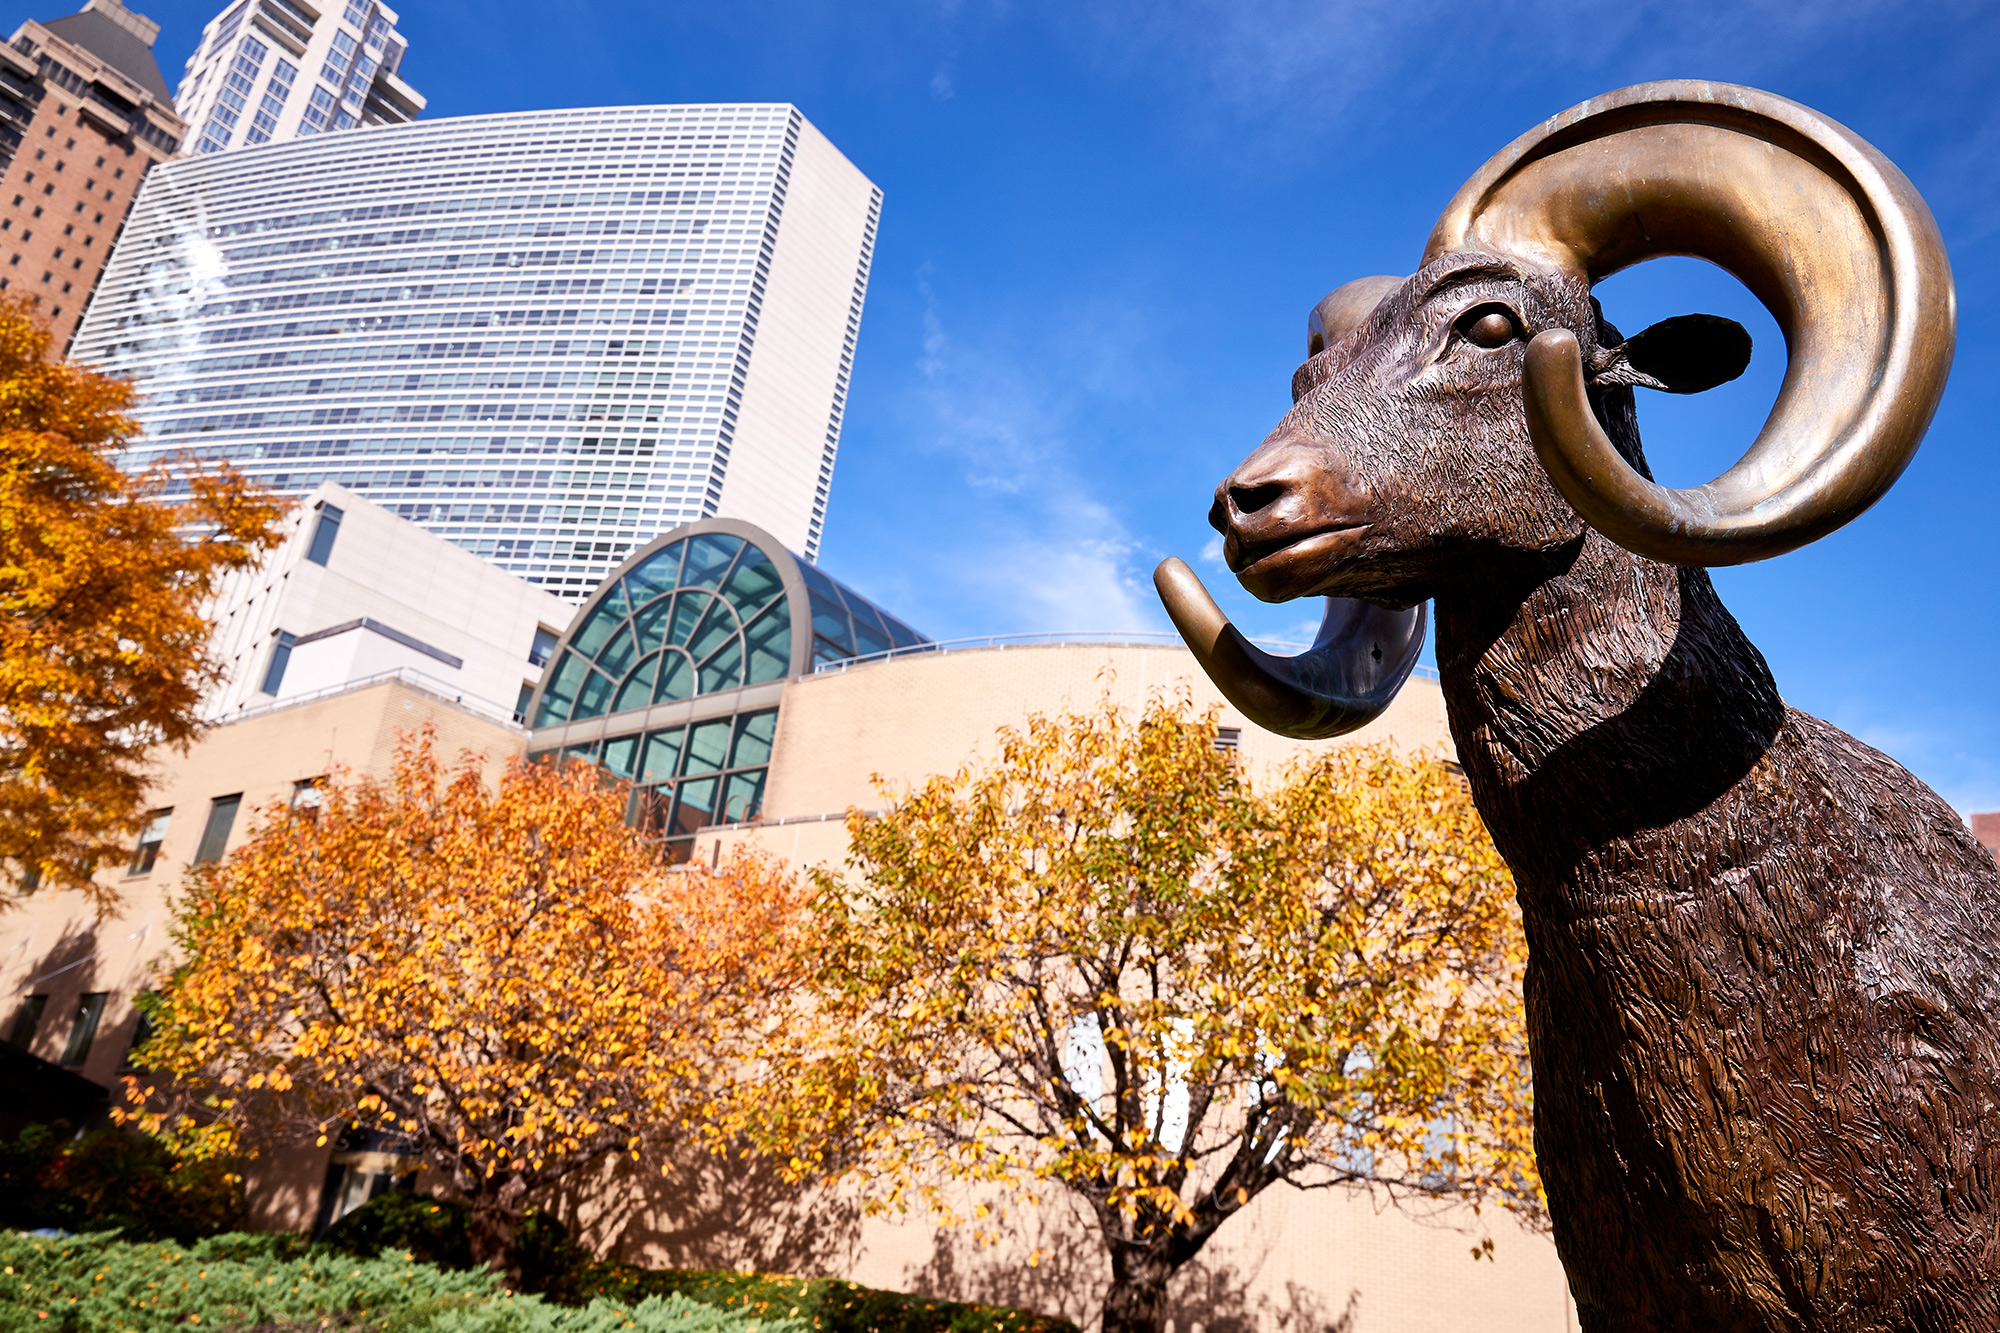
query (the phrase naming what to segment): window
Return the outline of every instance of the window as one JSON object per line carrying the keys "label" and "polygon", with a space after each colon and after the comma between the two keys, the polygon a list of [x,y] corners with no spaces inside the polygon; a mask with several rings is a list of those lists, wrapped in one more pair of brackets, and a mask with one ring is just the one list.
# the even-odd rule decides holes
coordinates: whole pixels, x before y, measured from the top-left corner
{"label": "window", "polygon": [[289,804],[291,809],[309,814],[317,811],[323,803],[327,779],[323,775],[295,782]]}
{"label": "window", "polygon": [[193,862],[197,866],[222,859],[242,799],[242,793],[214,798]]}
{"label": "window", "polygon": [[1240,750],[1241,744],[1241,729],[1230,727],[1218,727],[1213,744],[1216,749],[1230,751]]}
{"label": "window", "polygon": [[149,873],[154,866],[173,812],[170,808],[153,812],[141,834],[128,869],[128,875],[139,875]]}
{"label": "window", "polygon": [[535,686],[534,682],[523,682],[521,686],[513,716],[516,723],[525,724],[532,698]]}
{"label": "window", "polygon": [[270,661],[261,688],[262,693],[275,696],[281,686],[292,649],[296,641],[296,636],[288,632],[278,630]]}
{"label": "window", "polygon": [[538,626],[527,658],[531,665],[542,666],[546,664],[559,641],[559,634],[545,627]]}
{"label": "window", "polygon": [[109,992],[91,992],[80,996],[68,1037],[60,1061],[63,1065],[73,1067],[82,1065],[87,1058],[94,1041]]}
{"label": "window", "polygon": [[37,994],[26,997],[16,1010],[7,1035],[7,1041],[18,1048],[25,1050],[31,1047],[49,996]]}
{"label": "window", "polygon": [[326,566],[344,515],[343,510],[328,504],[322,504],[307,554],[305,559],[322,566]]}
{"label": "window", "polygon": [[145,1006],[144,997],[135,1001],[135,1007],[138,1011],[131,1038],[127,1045],[126,1054],[120,1065],[124,1070],[137,1069],[133,1056],[154,1034],[155,1028],[151,1014]]}
{"label": "window", "polygon": [[39,888],[42,877],[42,871],[40,865],[30,865],[25,869],[20,882],[20,892],[23,897],[31,896]]}

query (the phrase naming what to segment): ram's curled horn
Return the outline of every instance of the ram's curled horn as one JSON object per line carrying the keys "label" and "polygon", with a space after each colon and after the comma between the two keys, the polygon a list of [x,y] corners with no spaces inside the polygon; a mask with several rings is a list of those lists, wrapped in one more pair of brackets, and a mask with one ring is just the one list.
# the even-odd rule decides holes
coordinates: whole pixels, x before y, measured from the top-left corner
{"label": "ram's curled horn", "polygon": [[1227,619],[1192,570],[1180,559],[1170,558],[1158,565],[1153,578],[1161,599],[1197,661],[1229,701],[1252,721],[1273,732],[1300,739],[1320,739],[1348,733],[1365,725],[1385,712],[1416,664],[1425,637],[1426,617],[1424,606],[1396,612],[1353,599],[1329,597],[1323,623],[1311,649],[1293,658],[1273,656],[1252,645]]}
{"label": "ram's curled horn", "polygon": [[1941,396],[1955,346],[1955,299],[1951,272],[1935,221],[1910,182],[1870,145],[1833,120],[1772,94],[1725,84],[1675,80],[1636,86],[1593,99],[1545,122],[1494,157],[1461,189],[1432,232],[1423,262],[1460,250],[1493,253],[1564,270],[1590,283],[1656,255],[1690,255],[1713,261],[1745,283],[1772,313],[1788,341],[1789,369],[1766,425],[1740,460],[1717,480],[1685,491],[1662,487],[1640,476],[1613,448],[1590,410],[1577,340],[1566,330],[1540,331],[1528,349],[1524,389],[1531,440],[1555,484],[1592,526],[1640,556],[1681,565],[1729,565],[1774,556],[1811,542],[1853,519],[1881,497],[1911,460]]}

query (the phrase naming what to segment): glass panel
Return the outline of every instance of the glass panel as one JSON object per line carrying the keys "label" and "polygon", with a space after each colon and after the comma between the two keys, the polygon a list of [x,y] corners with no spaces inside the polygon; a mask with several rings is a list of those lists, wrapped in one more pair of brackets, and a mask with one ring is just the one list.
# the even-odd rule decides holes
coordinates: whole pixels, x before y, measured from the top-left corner
{"label": "glass panel", "polygon": [[816,592],[837,603],[840,601],[840,595],[836,584],[815,566],[805,562],[798,562],[797,567],[811,591]]}
{"label": "glass panel", "polygon": [[860,656],[886,652],[893,643],[874,615],[872,607],[857,598],[850,603],[854,619],[856,648]]}
{"label": "glass panel", "polygon": [[684,771],[690,773],[712,772],[723,768],[730,738],[731,722],[728,718],[699,724],[690,730],[687,759]]}
{"label": "glass panel", "polygon": [[670,649],[661,654],[660,678],[655,693],[655,701],[660,702],[690,698],[695,692],[695,676],[692,665],[682,653]]}
{"label": "glass panel", "polygon": [[647,736],[643,764],[637,780],[648,784],[663,782],[672,778],[677,772],[683,733],[681,727],[651,733]]}
{"label": "glass panel", "polygon": [[726,796],[723,809],[723,822],[743,822],[759,818],[766,770],[759,769],[732,775],[728,780]]}
{"label": "glass panel", "polygon": [[844,649],[838,656],[846,657],[855,655],[850,620],[843,606],[815,592],[811,600],[815,633]]}
{"label": "glass panel", "polygon": [[688,651],[697,662],[705,660],[725,641],[737,633],[738,621],[726,602],[719,598],[710,598],[708,613],[688,641]]}
{"label": "glass panel", "polygon": [[574,696],[588,668],[584,660],[573,653],[565,651],[544,694],[535,723],[538,727],[568,720]]}
{"label": "glass panel", "polygon": [[676,595],[673,603],[671,622],[666,641],[673,644],[685,644],[695,627],[714,599],[709,595],[695,591],[683,591]]}
{"label": "glass panel", "polygon": [[633,775],[633,766],[641,738],[635,734],[609,739],[604,742],[602,762],[603,766],[620,778],[630,779]]}
{"label": "glass panel", "polygon": [[732,767],[767,764],[770,758],[778,711],[774,709],[739,716],[736,721],[736,738],[731,760]]}
{"label": "glass panel", "polygon": [[714,822],[713,813],[719,779],[710,777],[684,781],[678,786],[676,804],[671,826],[673,833],[687,834]]}
{"label": "glass panel", "polygon": [[562,752],[562,760],[581,759],[594,763],[599,742],[594,740],[589,742],[568,746]]}
{"label": "glass panel", "polygon": [[638,654],[630,628],[621,621],[606,647],[597,656],[596,665],[614,680],[622,678]]}
{"label": "glass panel", "polygon": [[781,597],[744,631],[749,652],[747,677],[750,683],[783,679],[789,672],[790,634],[789,600]]}
{"label": "glass panel", "polygon": [[667,642],[667,619],[674,602],[673,596],[660,596],[635,613],[633,620],[640,652],[655,651]]}
{"label": "glass panel", "polygon": [[625,614],[625,601],[622,591],[614,585],[606,594],[603,599],[586,617],[571,641],[571,647],[583,656],[593,657],[615,631],[623,625]]}
{"label": "glass panel", "polygon": [[815,664],[844,660],[855,656],[850,650],[840,645],[829,643],[826,639],[815,636],[813,643]]}
{"label": "glass panel", "polygon": [[652,690],[659,660],[655,657],[646,659],[634,673],[626,679],[619,691],[611,711],[620,712],[646,707],[651,703]]}
{"label": "glass panel", "polygon": [[731,563],[745,544],[740,539],[720,534],[707,534],[689,541],[685,569],[681,580],[682,586],[719,587]]}
{"label": "glass panel", "polygon": [[700,670],[701,693],[708,693],[737,688],[742,684],[741,672],[742,640],[732,636],[724,645]]}
{"label": "glass panel", "polygon": [[222,859],[242,799],[242,793],[214,798],[193,862],[197,866]]}
{"label": "glass panel", "polygon": [[742,617],[747,619],[774,596],[782,591],[782,580],[777,566],[760,550],[753,548],[746,552],[726,583],[723,592]]}
{"label": "glass panel", "polygon": [[924,638],[906,624],[884,613],[882,618],[895,644],[899,647],[908,647],[924,642]]}
{"label": "glass panel", "polygon": [[572,721],[597,716],[605,711],[613,692],[613,681],[594,670],[589,672],[579,692],[577,700],[571,714]]}
{"label": "glass panel", "polygon": [[670,591],[678,584],[681,556],[686,543],[676,542],[664,548],[626,574],[626,585],[631,605],[638,608],[657,595]]}

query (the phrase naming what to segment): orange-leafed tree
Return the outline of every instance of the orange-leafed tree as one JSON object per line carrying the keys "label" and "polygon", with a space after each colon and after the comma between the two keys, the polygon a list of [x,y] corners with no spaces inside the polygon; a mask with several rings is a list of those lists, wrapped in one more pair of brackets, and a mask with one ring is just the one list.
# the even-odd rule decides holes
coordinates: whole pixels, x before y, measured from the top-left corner
{"label": "orange-leafed tree", "polygon": [[777,865],[753,858],[674,871],[624,820],[626,793],[589,766],[513,763],[493,787],[470,756],[448,769],[428,732],[404,739],[389,779],[336,781],[311,813],[272,808],[245,847],[193,873],[174,922],[179,961],[154,1001],[155,1034],[136,1056],[148,1073],[129,1087],[143,1127],[164,1134],[233,1132],[245,1151],[336,1136],[349,1126],[390,1132],[469,1205],[474,1256],[503,1272],[513,1268],[513,1237],[526,1205],[564,1179],[621,1154],[665,1168],[674,1150],[731,1132],[731,1090],[766,1008],[789,995],[788,941],[804,892]]}
{"label": "orange-leafed tree", "polygon": [[878,818],[850,815],[851,874],[818,872],[814,905],[819,1023],[786,1060],[793,1097],[774,1106],[767,1131],[809,1165],[847,1166],[883,1206],[920,1206],[991,1229],[996,1205],[1067,1189],[1094,1214],[1112,1278],[1101,1312],[1106,1333],[1155,1333],[1165,1325],[1168,1282],[1222,1225],[1271,1185],[1368,1191],[1401,1202],[1497,1204],[1540,1218],[1521,990],[1525,948],[1511,880],[1458,779],[1439,762],[1367,747],[1333,749],[1256,787],[1187,700],[1155,700],[1137,717],[1113,707],[1035,719],[1001,735],[998,759],[917,786]]}
{"label": "orange-leafed tree", "polygon": [[137,474],[121,471],[116,460],[137,429],[124,413],[134,399],[129,385],[83,368],[47,360],[48,334],[24,301],[0,298],[0,863],[11,866],[16,883],[40,880],[94,892],[93,866],[129,851],[129,838],[144,818],[148,751],[159,745],[186,745],[200,732],[196,706],[218,674],[203,606],[225,575],[252,563],[276,538],[284,504],[225,466],[163,465]]}

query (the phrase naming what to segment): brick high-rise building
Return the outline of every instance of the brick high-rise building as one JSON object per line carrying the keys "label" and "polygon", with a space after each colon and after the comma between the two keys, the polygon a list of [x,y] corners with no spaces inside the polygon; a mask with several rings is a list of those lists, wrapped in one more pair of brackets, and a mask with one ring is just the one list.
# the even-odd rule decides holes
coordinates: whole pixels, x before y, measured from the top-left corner
{"label": "brick high-rise building", "polygon": [[29,294],[41,308],[54,332],[53,349],[66,348],[148,167],[175,154],[186,131],[152,51],[159,25],[111,0],[87,0],[81,12],[47,22],[25,21],[0,51],[0,253],[0,291]]}

